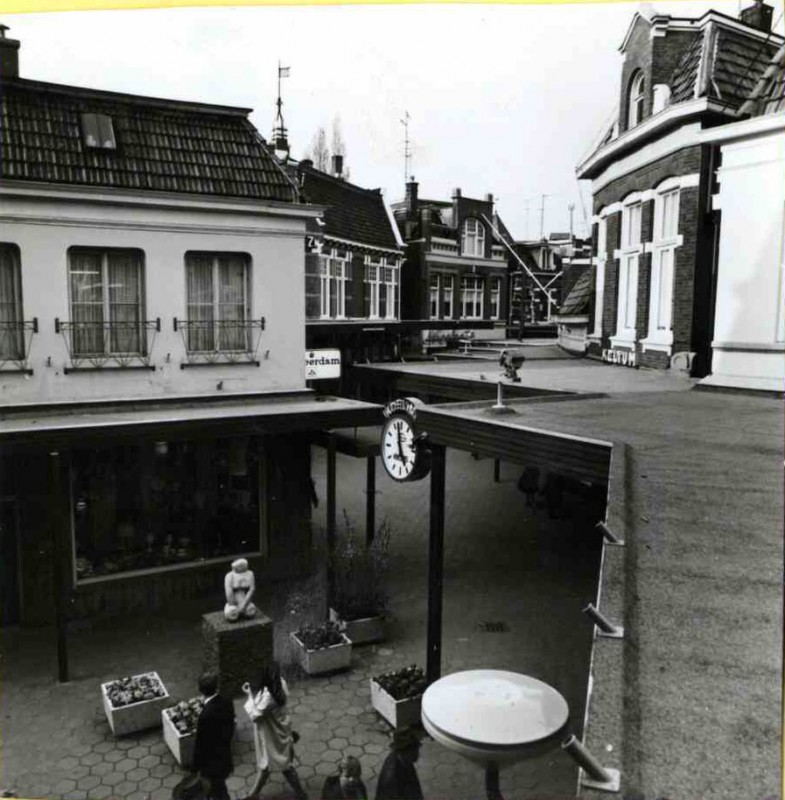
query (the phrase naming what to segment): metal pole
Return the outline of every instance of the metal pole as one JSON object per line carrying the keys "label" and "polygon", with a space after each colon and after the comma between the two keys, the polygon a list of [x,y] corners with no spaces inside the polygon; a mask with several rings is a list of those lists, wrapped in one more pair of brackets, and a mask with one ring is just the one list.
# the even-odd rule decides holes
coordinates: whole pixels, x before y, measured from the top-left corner
{"label": "metal pole", "polygon": [[486,767],[485,781],[487,800],[504,800],[500,790],[499,771],[498,763],[490,762]]}
{"label": "metal pole", "polygon": [[61,464],[59,451],[49,452],[49,498],[50,534],[52,539],[53,567],[53,590],[55,605],[55,627],[58,670],[57,676],[60,683],[68,682],[69,678],[67,640],[67,617],[64,574],[64,562],[66,550],[62,541],[68,529],[63,512],[63,505],[61,475]]}
{"label": "metal pole", "polygon": [[336,534],[336,445],[335,436],[328,432],[327,437],[327,600],[328,610],[334,599],[334,558]]}
{"label": "metal pole", "polygon": [[500,480],[500,459],[494,459],[494,482],[499,484]]}
{"label": "metal pole", "polygon": [[571,756],[591,779],[600,783],[611,783],[612,777],[599,763],[592,755],[574,735],[570,735],[561,745],[564,750]]}
{"label": "metal pole", "polygon": [[431,684],[440,678],[441,670],[442,611],[443,599],[443,562],[445,503],[445,446],[433,444],[431,450],[430,501],[431,502],[429,544],[428,577],[428,609],[426,670],[428,683]]}
{"label": "metal pole", "polygon": [[375,530],[375,461],[375,455],[370,455],[367,459],[366,492],[366,545],[370,546],[373,542]]}

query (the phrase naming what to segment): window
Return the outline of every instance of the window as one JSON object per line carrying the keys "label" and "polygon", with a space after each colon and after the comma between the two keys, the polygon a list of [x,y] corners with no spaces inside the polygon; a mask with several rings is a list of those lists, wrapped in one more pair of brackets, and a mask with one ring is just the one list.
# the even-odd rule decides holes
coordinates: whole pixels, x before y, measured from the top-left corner
{"label": "window", "polygon": [[617,329],[614,339],[628,345],[636,342],[636,326],[637,292],[639,261],[641,250],[640,238],[641,234],[641,217],[642,207],[639,201],[624,206],[622,210],[621,227],[621,242],[618,287],[617,316]]}
{"label": "window", "polygon": [[384,277],[385,298],[386,304],[384,317],[387,319],[393,319],[397,318],[397,291],[398,271],[396,267],[387,265],[383,267]]}
{"label": "window", "polygon": [[365,264],[365,283],[366,287],[365,298],[366,317],[371,318],[379,318],[380,314],[380,264],[371,262],[370,257],[366,257]]}
{"label": "window", "polygon": [[84,143],[87,147],[116,150],[116,143],[112,119],[110,116],[102,114],[88,113],[81,114]]}
{"label": "window", "polygon": [[602,334],[603,306],[604,302],[604,284],[607,255],[607,217],[600,217],[597,228],[597,251],[595,261],[596,270],[595,287],[594,318],[594,325],[592,336],[601,338]]}
{"label": "window", "polygon": [[137,250],[110,249],[106,250],[72,248],[69,252],[69,280],[71,311],[71,356],[76,357],[122,354],[144,355],[146,350],[144,302],[144,283],[143,254]]}
{"label": "window", "polygon": [[346,317],[346,284],[349,277],[350,255],[340,259],[335,250],[330,256],[320,255],[320,288],[321,308],[320,317],[327,319],[340,319]]}
{"label": "window", "polygon": [[430,319],[451,319],[453,316],[453,304],[454,280],[452,275],[440,273],[431,273],[430,280]]}
{"label": "window", "polygon": [[500,318],[501,281],[499,277],[490,278],[490,318],[496,320]]}
{"label": "window", "polygon": [[483,278],[470,276],[461,278],[461,317],[468,319],[483,319]]}
{"label": "window", "polygon": [[389,265],[383,258],[374,258],[366,255],[365,266],[365,273],[366,297],[365,302],[366,314],[367,318],[386,319],[395,319],[397,315],[398,289],[398,267]]}
{"label": "window", "polygon": [[250,309],[248,303],[250,273],[248,256],[240,254],[187,253],[186,258],[187,307],[188,324],[186,340],[188,352],[218,352],[249,351],[251,347]]}
{"label": "window", "polygon": [[461,254],[467,256],[471,256],[484,257],[485,251],[485,230],[483,225],[478,219],[470,218],[464,221],[462,229],[462,239]]}
{"label": "window", "polygon": [[430,319],[439,319],[439,304],[440,292],[441,276],[437,273],[432,273],[430,276]]}
{"label": "window", "polygon": [[656,194],[654,212],[654,229],[651,280],[649,304],[649,323],[647,341],[667,345],[672,344],[671,326],[675,252],[679,243],[678,234],[679,190],[674,189]]}
{"label": "window", "polygon": [[25,348],[21,288],[20,252],[17,246],[10,244],[0,244],[0,361],[25,359]]}
{"label": "window", "polygon": [[645,80],[643,72],[639,70],[634,73],[632,78],[628,97],[627,122],[627,128],[630,129],[642,121],[644,114],[645,90]]}
{"label": "window", "polygon": [[442,275],[442,319],[453,319],[453,304],[454,300],[453,296],[454,292],[454,280],[452,275]]}

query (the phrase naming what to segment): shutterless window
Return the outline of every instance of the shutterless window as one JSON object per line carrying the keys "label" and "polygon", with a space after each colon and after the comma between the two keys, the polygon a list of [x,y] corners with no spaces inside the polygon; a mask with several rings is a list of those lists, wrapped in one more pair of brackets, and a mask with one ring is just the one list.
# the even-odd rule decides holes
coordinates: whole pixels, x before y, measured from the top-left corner
{"label": "shutterless window", "polygon": [[142,252],[137,250],[110,249],[106,250],[72,248],[68,253],[72,332],[72,355],[82,356],[112,354],[128,354],[145,355],[146,342],[143,334],[144,308],[144,273]]}
{"label": "shutterless window", "polygon": [[462,246],[461,251],[463,255],[483,257],[485,250],[485,232],[484,227],[478,219],[470,218],[464,221],[462,231]]}
{"label": "shutterless window", "polygon": [[430,319],[437,319],[439,316],[439,305],[440,283],[440,275],[436,273],[430,275]]}
{"label": "shutterless window", "polygon": [[501,279],[497,277],[495,278],[491,278],[490,289],[490,319],[500,319]]}
{"label": "shutterless window", "polygon": [[453,302],[454,280],[452,275],[442,275],[442,319],[452,319],[453,315]]}
{"label": "shutterless window", "polygon": [[116,149],[116,142],[112,118],[108,115],[92,113],[83,113],[81,116],[84,142],[86,146],[95,148],[106,149]]}
{"label": "shutterless window", "polygon": [[249,298],[250,267],[248,255],[242,254],[187,253],[186,258],[187,306],[188,322],[187,349],[192,352],[219,352],[246,351],[250,349],[250,328],[247,323],[250,317]]}
{"label": "shutterless window", "polygon": [[642,121],[644,113],[645,83],[643,72],[637,71],[631,80],[628,98],[628,129],[633,127]]}
{"label": "shutterless window", "polygon": [[20,359],[24,357],[24,340],[22,323],[23,319],[21,285],[20,251],[16,245],[2,243],[0,247],[0,360],[9,360]]}
{"label": "shutterless window", "polygon": [[462,317],[469,319],[481,319],[483,316],[483,279],[476,277],[463,277],[461,280],[461,293]]}

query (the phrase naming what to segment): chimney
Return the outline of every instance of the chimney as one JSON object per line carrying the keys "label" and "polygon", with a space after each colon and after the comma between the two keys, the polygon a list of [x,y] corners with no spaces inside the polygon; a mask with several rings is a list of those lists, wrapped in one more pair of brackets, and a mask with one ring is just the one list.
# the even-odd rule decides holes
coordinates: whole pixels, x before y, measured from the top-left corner
{"label": "chimney", "polygon": [[407,218],[412,219],[416,219],[418,196],[418,185],[413,175],[406,184],[405,202]]}
{"label": "chimney", "polygon": [[10,27],[0,24],[0,79],[19,78],[19,57],[20,41],[6,38],[6,32]]}
{"label": "chimney", "polygon": [[426,207],[421,210],[421,225],[420,236],[424,239],[429,240],[431,236],[431,232],[432,214],[431,209]]}
{"label": "chimney", "polygon": [[333,154],[332,157],[332,170],[334,177],[342,178],[343,166],[343,155],[339,154]]}
{"label": "chimney", "polygon": [[458,198],[461,198],[461,189],[456,187],[453,191],[452,195],[452,199],[454,200]]}
{"label": "chimney", "polygon": [[754,4],[740,11],[740,17],[741,22],[751,27],[766,33],[770,33],[772,29],[772,25],[773,7],[762,2],[762,0],[755,0]]}

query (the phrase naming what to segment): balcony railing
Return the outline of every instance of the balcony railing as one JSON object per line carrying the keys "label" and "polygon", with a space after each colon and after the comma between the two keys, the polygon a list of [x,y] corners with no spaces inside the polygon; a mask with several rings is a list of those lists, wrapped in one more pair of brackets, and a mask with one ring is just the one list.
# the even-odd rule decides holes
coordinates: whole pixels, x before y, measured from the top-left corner
{"label": "balcony railing", "polygon": [[125,369],[131,368],[156,369],[150,363],[150,356],[156,335],[161,329],[160,318],[148,321],[75,322],[62,320],[55,318],[55,331],[63,336],[69,356],[70,364],[64,371],[110,369],[114,368]]}
{"label": "balcony railing", "polygon": [[34,318],[29,321],[0,321],[0,372],[22,372],[28,374],[33,374],[28,365],[28,360],[33,334],[38,333],[38,319]]}
{"label": "balcony railing", "polygon": [[187,359],[180,364],[181,368],[192,366],[206,366],[220,364],[250,364],[259,366],[257,355],[262,333],[266,326],[266,321],[264,317],[260,319],[232,320],[181,320],[174,318],[174,331],[180,331],[183,338]]}

